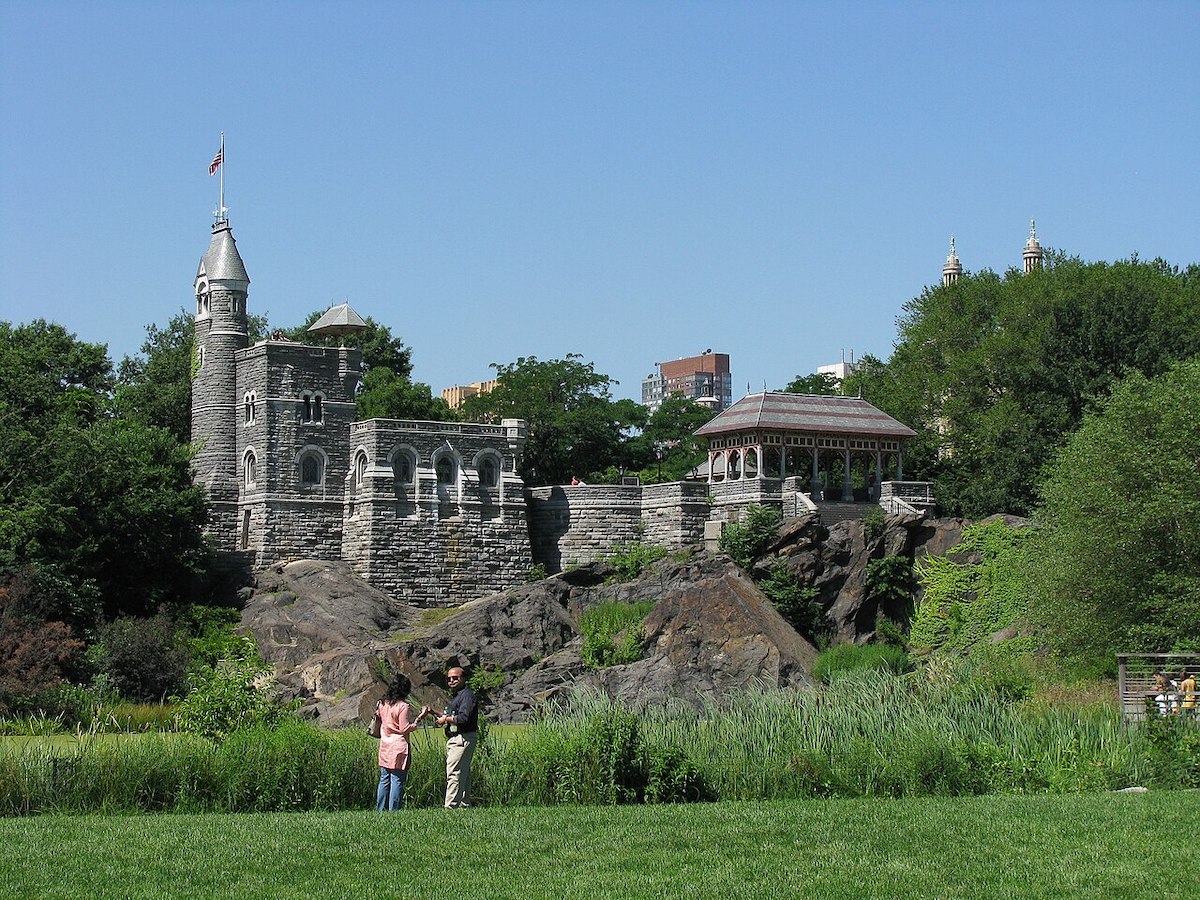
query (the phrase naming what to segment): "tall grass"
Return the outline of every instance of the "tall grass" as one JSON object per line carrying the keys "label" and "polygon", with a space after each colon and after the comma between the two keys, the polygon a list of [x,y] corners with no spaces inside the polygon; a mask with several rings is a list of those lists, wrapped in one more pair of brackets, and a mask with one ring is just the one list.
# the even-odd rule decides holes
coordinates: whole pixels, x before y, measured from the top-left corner
{"label": "tall grass", "polygon": [[[1010,699],[971,680],[937,677],[934,668],[903,676],[878,671],[848,672],[820,691],[747,690],[700,710],[678,703],[634,711],[600,694],[580,692],[567,708],[550,710],[526,728],[487,735],[476,754],[474,795],[478,805],[621,804],[729,800],[1103,791],[1137,785],[1200,787],[1200,730],[1194,722],[1156,721],[1135,730],[1123,725],[1113,705],[1056,706]],[[377,774],[374,742],[358,729],[327,731],[293,719],[279,727],[242,730],[220,743],[182,733],[35,739],[17,748],[0,741],[0,816],[46,812],[245,811],[333,810],[371,807]],[[421,729],[412,738],[414,760],[405,794],[409,806],[438,806],[442,800],[444,738],[435,729]]]}

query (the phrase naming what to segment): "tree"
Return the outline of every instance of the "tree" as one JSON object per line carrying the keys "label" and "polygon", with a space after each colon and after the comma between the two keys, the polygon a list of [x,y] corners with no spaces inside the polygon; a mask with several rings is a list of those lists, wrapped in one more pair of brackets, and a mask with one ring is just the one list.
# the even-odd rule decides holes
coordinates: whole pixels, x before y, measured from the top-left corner
{"label": "tree", "polygon": [[1036,616],[1062,651],[1082,657],[1107,657],[1118,651],[1167,651],[1200,648],[1200,492],[1200,416],[1200,357],[1177,365],[1153,380],[1134,372],[1118,383],[1052,461],[1042,490],[1038,517],[1046,526],[1039,564],[1034,571],[1034,602]]}
{"label": "tree", "polygon": [[906,450],[906,469],[911,477],[935,481],[938,499],[947,512],[977,517],[1000,511],[1029,516],[1036,503],[1038,474],[1090,408],[1129,367],[1153,378],[1170,363],[1200,354],[1200,269],[1193,265],[1182,273],[1163,262],[1086,263],[1050,252],[1044,269],[1027,275],[1014,269],[1001,277],[989,271],[965,276],[953,285],[930,288],[904,307],[895,353],[885,366],[868,364],[847,379],[847,387],[919,432]]}
{"label": "tree", "polygon": [[357,347],[361,350],[364,368],[386,367],[401,379],[410,379],[412,371],[411,351],[400,338],[393,336],[388,326],[377,322],[370,315],[363,320],[367,328],[361,332],[338,337],[316,337],[307,331],[328,310],[316,310],[308,315],[304,324],[290,329],[282,329],[281,333],[289,339],[303,343],[316,345]]}
{"label": "tree", "polygon": [[124,418],[137,420],[147,425],[167,429],[181,444],[190,442],[191,414],[191,387],[194,329],[194,319],[182,309],[161,328],[154,324],[146,325],[147,337],[141,347],[139,356],[124,358],[118,368],[118,386],[115,400],[117,413]]}
{"label": "tree", "polygon": [[832,396],[840,393],[841,385],[836,377],[828,373],[814,373],[807,375],[797,375],[782,391],[788,393]]}
{"label": "tree", "polygon": [[453,412],[441,397],[433,397],[428,385],[411,381],[395,374],[392,370],[385,367],[376,367],[367,371],[356,405],[357,417],[361,420],[373,418],[402,419],[413,419],[429,421],[446,421],[453,419]]}
{"label": "tree", "polygon": [[510,365],[491,364],[498,374],[495,390],[467,398],[460,409],[465,420],[497,422],[504,418],[525,419],[529,434],[517,468],[530,485],[564,484],[577,474],[591,477],[613,465],[625,463],[625,443],[631,430],[637,428],[639,414],[633,401],[613,402],[609,391],[612,379],[595,371],[592,363],[583,361],[579,354],[569,354],[561,360],[538,361],[535,357],[522,357]]}
{"label": "tree", "polygon": [[91,626],[103,612],[145,614],[164,602],[178,602],[207,556],[201,532],[205,514],[203,490],[192,484],[189,451],[166,429],[113,418],[111,366],[103,346],[81,343],[60,326],[38,321],[22,327],[0,322],[0,471],[5,473],[0,482],[0,575],[30,568],[43,584],[54,585],[59,594],[53,615],[75,625]]}
{"label": "tree", "polygon": [[630,440],[630,444],[654,462],[645,463],[641,473],[642,481],[648,483],[678,481],[704,462],[707,454],[707,441],[695,435],[695,431],[712,419],[715,414],[712,409],[689,397],[670,395],[649,417],[641,435]]}
{"label": "tree", "polygon": [[[138,355],[124,357],[117,369],[118,382],[114,402],[115,415],[150,426],[167,429],[180,443],[190,443],[191,415],[191,385],[194,361],[194,319],[190,313],[182,309],[162,327],[152,324],[146,326],[147,338],[142,344]],[[265,317],[252,315],[248,319],[248,341],[252,345],[264,337],[268,326]]]}

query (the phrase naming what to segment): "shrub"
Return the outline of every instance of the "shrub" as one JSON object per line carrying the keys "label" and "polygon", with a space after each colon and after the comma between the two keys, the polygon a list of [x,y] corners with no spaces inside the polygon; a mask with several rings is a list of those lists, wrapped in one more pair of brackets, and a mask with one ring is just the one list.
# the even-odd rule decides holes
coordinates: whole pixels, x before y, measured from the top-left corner
{"label": "shrub", "polygon": [[744,568],[749,568],[756,559],[762,555],[775,538],[783,515],[779,510],[759,504],[751,504],[745,510],[740,521],[727,525],[719,541],[719,548]]}
{"label": "shrub", "polygon": [[83,658],[83,643],[75,639],[69,626],[61,622],[37,622],[22,618],[4,617],[0,619],[0,658],[3,662],[0,672],[0,714],[33,712],[41,708],[40,699],[62,684],[66,676],[77,669]]}
{"label": "shrub", "polygon": [[781,562],[771,567],[768,573],[758,584],[780,613],[794,629],[819,647],[827,642],[829,634],[829,623],[818,600],[819,592],[815,588],[803,586],[795,575]]}
{"label": "shrub", "polygon": [[261,659],[253,649],[252,642],[246,641],[243,658],[224,661],[214,669],[194,673],[190,690],[177,706],[176,721],[180,729],[220,741],[237,730],[257,726],[274,727],[290,716],[291,709],[280,703],[275,691],[270,666]]}
{"label": "shrub", "polygon": [[865,539],[869,543],[882,536],[886,528],[886,522],[885,517],[881,508],[877,507],[867,513],[863,519]]}
{"label": "shrub", "polygon": [[880,610],[885,610],[896,616],[907,618],[911,608],[915,584],[911,561],[905,556],[889,556],[868,561],[865,582],[868,599]]}
{"label": "shrub", "polygon": [[665,557],[669,551],[664,547],[636,542],[617,544],[604,559],[614,568],[614,573],[608,580],[613,583],[622,583],[635,579],[647,565]]}
{"label": "shrub", "polygon": [[902,674],[913,669],[912,661],[904,650],[891,645],[877,644],[856,645],[852,644],[839,644],[821,653],[813,670],[814,677],[826,683],[830,683],[840,675],[861,670],[881,670],[894,674]]}
{"label": "shrub", "polygon": [[545,565],[539,561],[530,566],[525,575],[525,582],[531,583],[543,580],[549,576]]}
{"label": "shrub", "polygon": [[189,655],[178,634],[174,623],[162,613],[150,618],[121,617],[103,626],[99,633],[99,642],[94,649],[98,674],[122,696],[135,701],[160,700],[176,692],[183,686],[188,666]]}
{"label": "shrub", "polygon": [[468,680],[468,686],[478,695],[485,697],[492,691],[503,686],[505,678],[503,670],[498,667],[488,668],[481,667],[474,670]]}
{"label": "shrub", "polygon": [[603,603],[584,613],[581,620],[581,629],[583,636],[581,655],[584,662],[593,668],[600,668],[631,663],[641,658],[644,650],[645,633],[642,622],[655,605],[655,601],[643,601],[630,604],[617,602]]}
{"label": "shrub", "polygon": [[221,606],[211,606],[196,604],[188,608],[180,618],[181,624],[189,635],[188,644],[191,665],[213,667],[222,659],[237,655],[242,638],[235,631],[240,622],[240,614],[237,609]]}

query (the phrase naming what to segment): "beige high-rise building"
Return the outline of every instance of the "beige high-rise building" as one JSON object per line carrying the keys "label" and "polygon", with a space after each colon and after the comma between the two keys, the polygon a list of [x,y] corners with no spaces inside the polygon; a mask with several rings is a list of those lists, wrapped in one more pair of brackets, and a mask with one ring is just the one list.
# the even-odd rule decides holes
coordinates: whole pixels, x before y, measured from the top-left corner
{"label": "beige high-rise building", "polygon": [[473,383],[468,385],[457,385],[444,389],[441,395],[451,409],[458,409],[465,399],[472,396],[489,393],[497,386],[497,379]]}

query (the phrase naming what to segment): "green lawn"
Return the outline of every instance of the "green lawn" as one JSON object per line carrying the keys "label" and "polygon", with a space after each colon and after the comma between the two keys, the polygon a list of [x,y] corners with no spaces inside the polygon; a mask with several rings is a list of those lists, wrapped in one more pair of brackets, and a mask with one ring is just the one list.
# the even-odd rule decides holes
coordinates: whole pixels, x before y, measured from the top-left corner
{"label": "green lawn", "polygon": [[1158,792],[1143,795],[1091,794],[891,800],[828,800],[645,807],[482,808],[455,812],[424,808],[385,815],[367,812],[254,815],[43,816],[0,820],[0,895],[25,897],[257,897],[558,898],[929,897],[1097,897],[1200,897],[1200,865],[1196,846],[1200,793]]}

